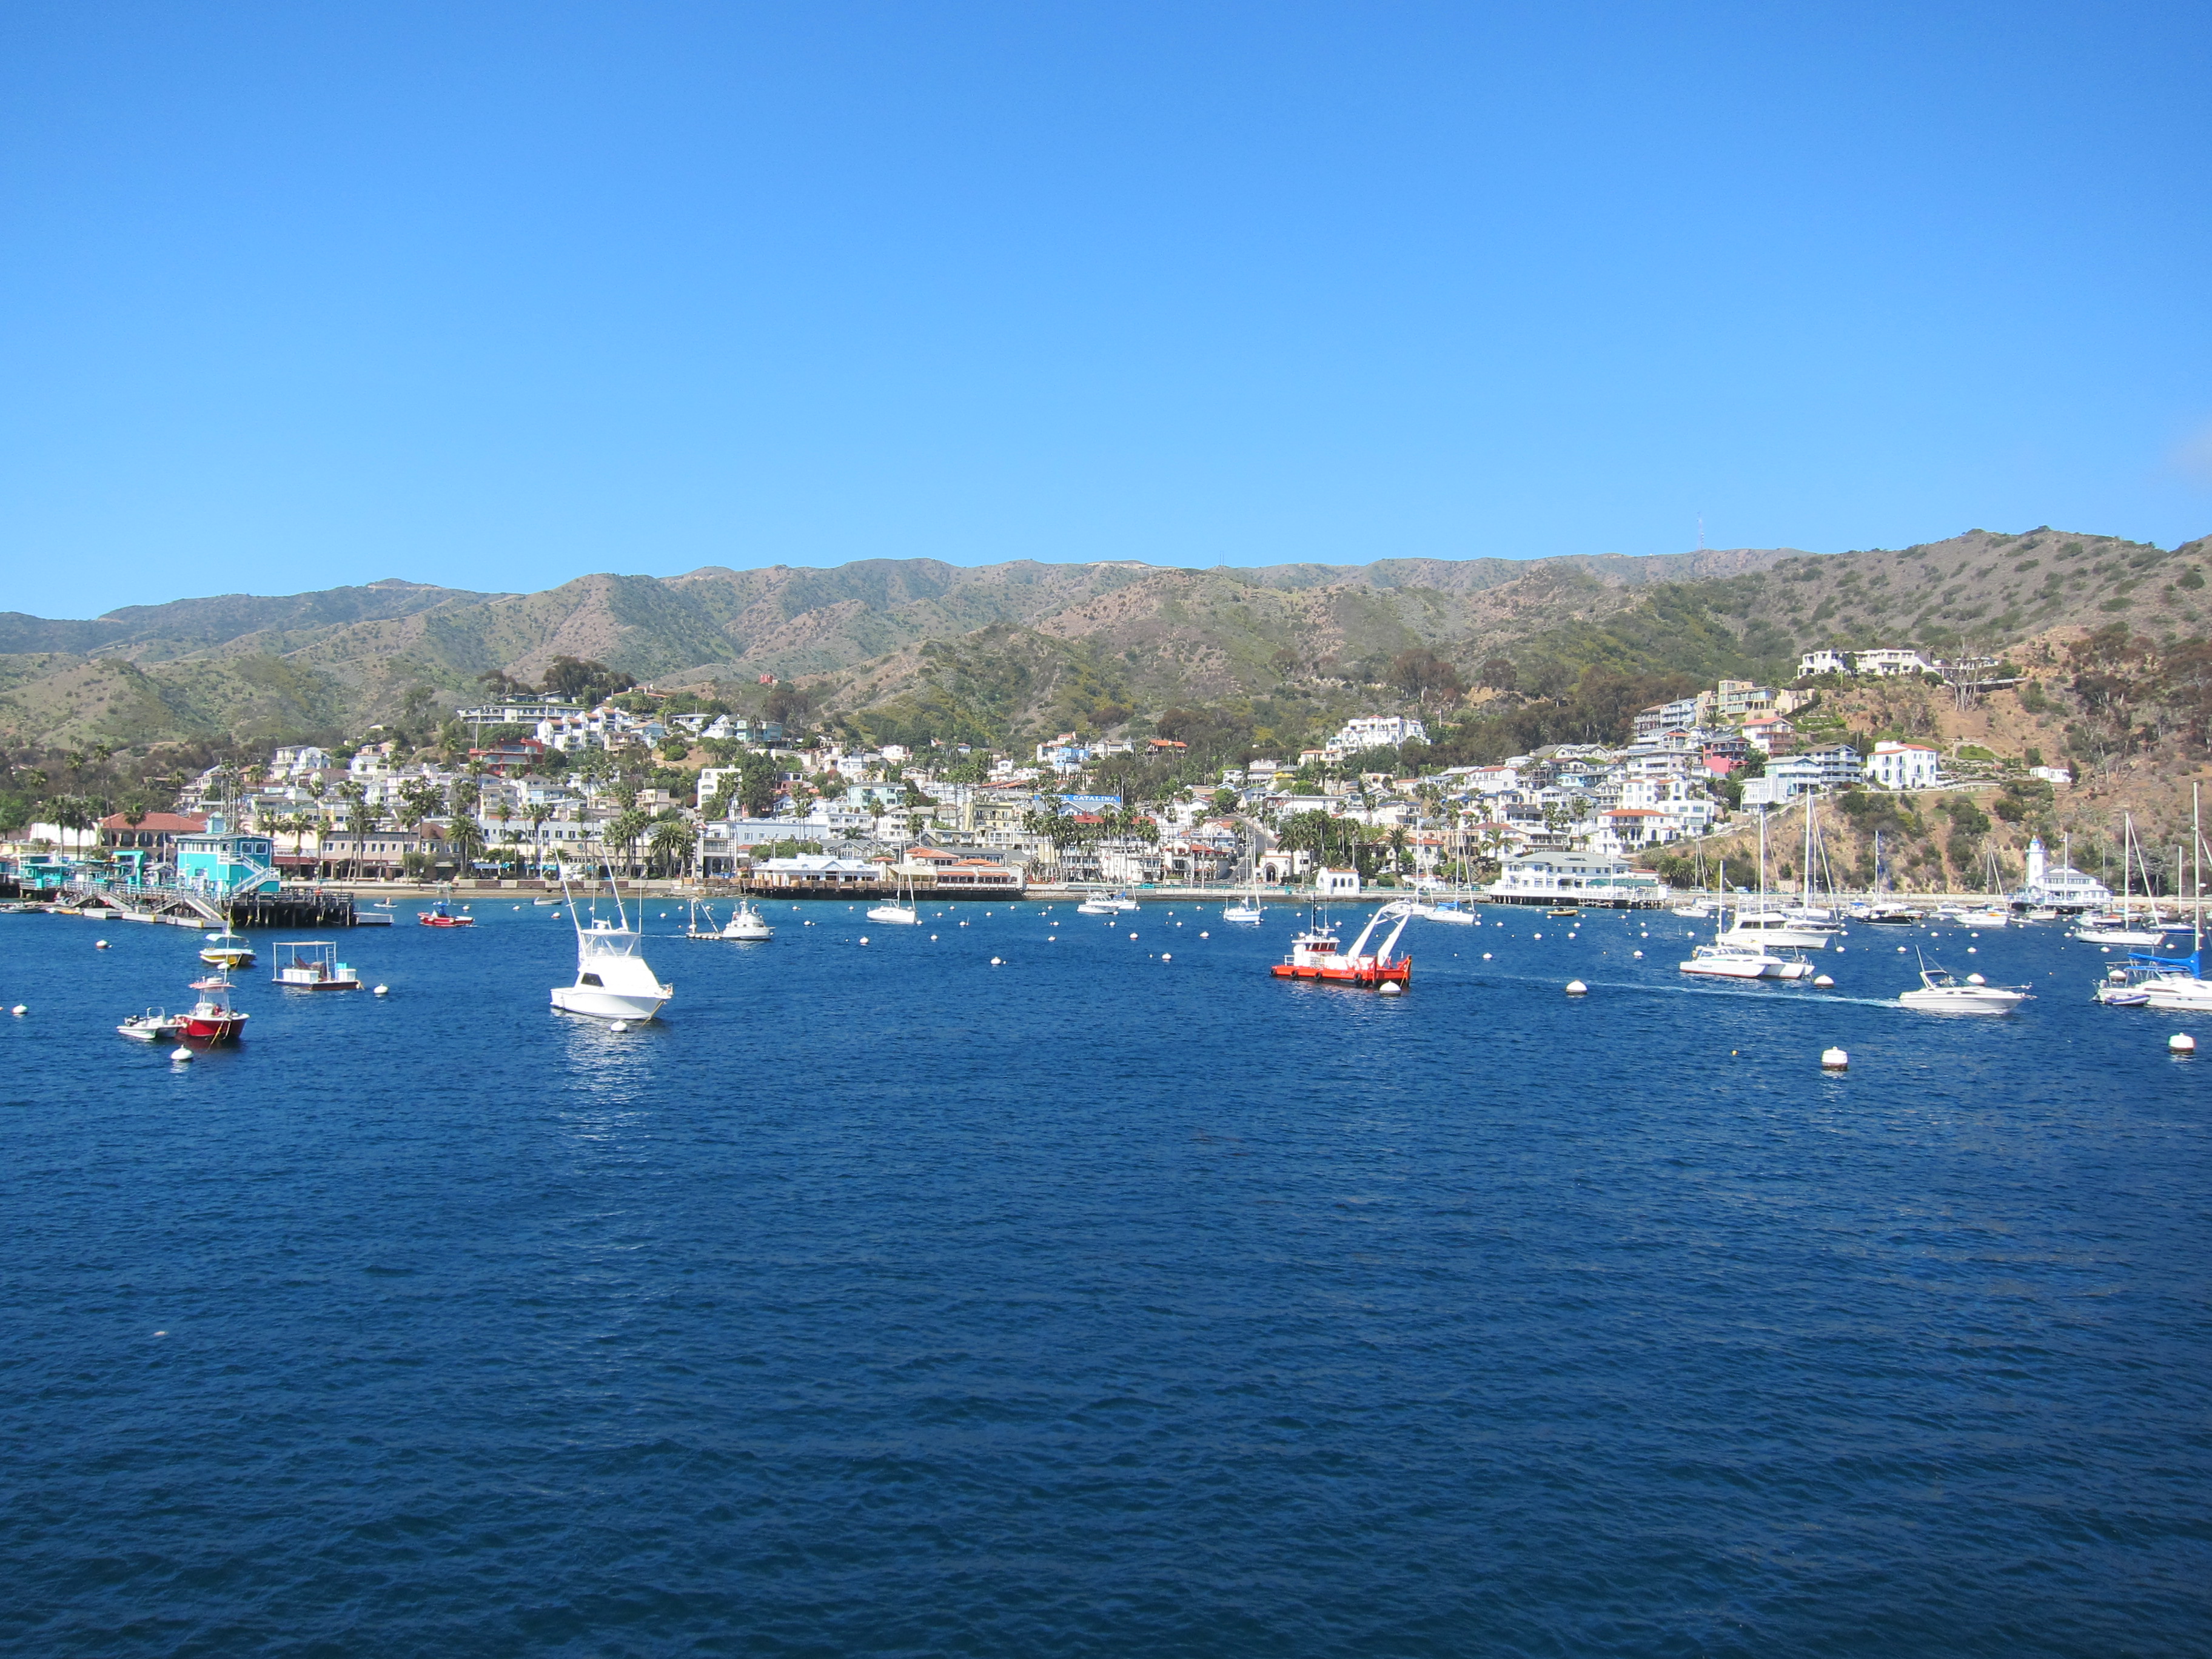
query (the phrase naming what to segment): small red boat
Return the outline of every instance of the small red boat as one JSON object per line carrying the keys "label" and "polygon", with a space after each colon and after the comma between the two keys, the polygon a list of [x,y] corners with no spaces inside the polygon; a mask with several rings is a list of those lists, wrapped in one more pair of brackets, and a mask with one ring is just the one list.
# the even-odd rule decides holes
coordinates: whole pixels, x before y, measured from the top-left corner
{"label": "small red boat", "polygon": [[[1374,987],[1388,984],[1404,986],[1409,982],[1412,966],[1411,956],[1393,957],[1391,954],[1414,909],[1404,902],[1392,902],[1377,908],[1348,951],[1343,950],[1333,929],[1322,923],[1294,938],[1290,956],[1270,969],[1273,977]],[[1378,926],[1393,918],[1396,923],[1378,949],[1370,954],[1367,947]]]}
{"label": "small red boat", "polygon": [[248,1014],[234,1007],[230,1000],[232,984],[227,976],[219,975],[191,983],[191,988],[201,994],[193,1007],[172,1019],[173,1033],[185,1041],[211,1045],[234,1042],[240,1037]]}
{"label": "small red boat", "polygon": [[441,897],[434,902],[429,910],[417,913],[417,920],[422,925],[435,927],[459,927],[472,926],[474,919],[468,915],[453,915],[447,901]]}

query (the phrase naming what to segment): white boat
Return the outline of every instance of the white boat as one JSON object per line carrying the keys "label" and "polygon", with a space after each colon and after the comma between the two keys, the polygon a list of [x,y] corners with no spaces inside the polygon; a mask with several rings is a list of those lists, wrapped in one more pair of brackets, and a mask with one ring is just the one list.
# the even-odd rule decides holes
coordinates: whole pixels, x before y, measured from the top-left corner
{"label": "white boat", "polygon": [[724,939],[739,942],[764,942],[773,938],[773,929],[750,901],[741,899],[728,921],[723,926],[719,936]]}
{"label": "white boat", "polygon": [[149,1008],[145,1012],[128,1018],[116,1028],[118,1033],[133,1040],[149,1042],[167,1040],[177,1035],[182,1023],[180,1018],[170,1016],[162,1009]]}
{"label": "white boat", "polygon": [[1122,910],[1121,904],[1110,897],[1103,896],[1095,896],[1085,900],[1077,907],[1077,914],[1092,916],[1118,915]]}
{"label": "white boat", "polygon": [[1264,909],[1255,902],[1247,900],[1242,900],[1224,908],[1221,918],[1226,922],[1241,925],[1258,925],[1264,920]]}
{"label": "white boat", "polygon": [[617,890],[613,891],[617,919],[611,923],[594,915],[587,928],[571,897],[568,907],[578,939],[578,969],[574,984],[551,988],[551,1004],[556,1010],[612,1021],[651,1021],[673,994],[673,988],[661,983],[639,951],[641,936],[630,927]]}
{"label": "white boat", "polygon": [[1956,924],[1975,930],[1994,930],[2004,928],[2010,924],[2011,917],[2008,909],[1996,906],[1961,911],[1956,917]]}
{"label": "white boat", "polygon": [[1416,905],[1414,910],[1416,915],[1427,921],[1454,925],[1475,925],[1480,920],[1473,909],[1466,908],[1457,898]]}
{"label": "white boat", "polygon": [[1746,980],[1772,980],[1790,982],[1811,977],[1815,971],[1812,964],[1799,959],[1780,957],[1753,944],[1727,941],[1694,946],[1692,958],[1679,964],[1680,972],[1695,975]]}
{"label": "white boat", "polygon": [[1680,918],[1701,921],[1713,919],[1718,907],[1713,902],[1702,899],[1688,904],[1672,908],[1671,914]]}
{"label": "white boat", "polygon": [[1116,912],[1133,912],[1140,909],[1140,902],[1123,892],[1107,896],[1103,902]]}
{"label": "white boat", "polygon": [[[1742,980],[1773,980],[1787,982],[1810,978],[1814,971],[1811,964],[1798,958],[1776,956],[1763,941],[1722,936],[1721,928],[1727,919],[1725,911],[1716,912],[1716,939],[1713,943],[1694,946],[1691,958],[1678,964],[1680,972],[1692,975]],[[1725,863],[1721,867],[1722,884],[1725,890]]]}
{"label": "white boat", "polygon": [[281,987],[305,989],[360,989],[360,975],[349,965],[337,960],[335,942],[301,941],[281,943],[272,982]]}
{"label": "white boat", "polygon": [[[2081,942],[2153,948],[2163,943],[2163,930],[2158,927],[2154,907],[2140,921],[2131,912],[2131,872],[2142,856],[2134,835],[2131,813],[2124,813],[2123,884],[2117,908],[2106,912],[2090,911],[2081,915],[2071,936]],[[2146,890],[2149,888],[2146,867]]]}
{"label": "white boat", "polygon": [[1764,950],[1772,947],[1823,950],[1841,927],[1831,921],[1806,919],[1807,912],[1770,907],[1767,899],[1765,830],[1767,815],[1763,808],[1759,814],[1759,860],[1758,895],[1755,907],[1739,910],[1723,942]]}
{"label": "white boat", "polygon": [[2029,997],[2025,989],[1986,984],[1978,974],[1962,981],[1941,966],[1930,968],[1923,961],[1920,970],[1921,988],[1899,994],[1899,1005],[1918,1011],[1942,1013],[2009,1013]]}
{"label": "white boat", "polygon": [[239,937],[228,924],[222,932],[206,933],[207,945],[198,953],[201,960],[214,965],[233,969],[252,966],[257,957],[250,943]]}
{"label": "white boat", "polygon": [[910,878],[902,878],[901,883],[902,890],[896,890],[890,901],[870,908],[865,914],[868,921],[890,925],[919,925],[921,921]]}

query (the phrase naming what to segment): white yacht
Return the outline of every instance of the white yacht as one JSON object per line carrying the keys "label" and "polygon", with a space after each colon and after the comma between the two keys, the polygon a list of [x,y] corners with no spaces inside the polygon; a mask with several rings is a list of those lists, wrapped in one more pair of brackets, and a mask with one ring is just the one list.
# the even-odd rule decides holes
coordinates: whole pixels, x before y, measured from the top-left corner
{"label": "white yacht", "polygon": [[554,1009],[616,1022],[651,1021],[673,994],[673,987],[662,984],[640,952],[640,935],[630,926],[617,892],[614,893],[617,918],[613,923],[594,915],[587,927],[571,896],[568,907],[578,939],[578,970],[574,985],[554,987],[550,994]]}
{"label": "white yacht", "polygon": [[730,918],[720,932],[719,938],[740,942],[764,942],[773,938],[773,928],[750,901],[741,899]]}

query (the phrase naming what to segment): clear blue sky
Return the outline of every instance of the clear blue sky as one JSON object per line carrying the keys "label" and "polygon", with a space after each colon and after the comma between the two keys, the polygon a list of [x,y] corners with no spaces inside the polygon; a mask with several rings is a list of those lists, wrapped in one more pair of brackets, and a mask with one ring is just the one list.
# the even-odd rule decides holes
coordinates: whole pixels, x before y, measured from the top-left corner
{"label": "clear blue sky", "polygon": [[1695,542],[1835,550],[2047,523],[2172,544],[2212,529],[2212,6],[2160,5],[993,4],[125,4],[48,0],[0,16],[0,606],[64,616],[212,591],[284,592],[393,575],[486,588],[541,588],[580,574],[902,556],[1226,562],[1681,550]]}

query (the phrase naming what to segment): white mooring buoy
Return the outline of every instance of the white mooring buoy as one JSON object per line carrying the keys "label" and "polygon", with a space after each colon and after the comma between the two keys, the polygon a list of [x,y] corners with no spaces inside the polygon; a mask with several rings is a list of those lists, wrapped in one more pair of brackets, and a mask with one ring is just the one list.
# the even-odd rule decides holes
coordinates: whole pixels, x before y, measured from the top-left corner
{"label": "white mooring buoy", "polygon": [[1838,1072],[1849,1070],[1849,1057],[1847,1052],[1839,1047],[1832,1047],[1823,1051],[1820,1060],[1823,1070]]}
{"label": "white mooring buoy", "polygon": [[95,950],[106,950],[110,948],[109,941],[102,938],[95,942]]}
{"label": "white mooring buoy", "polygon": [[1578,980],[1569,981],[1565,988],[1566,995],[1574,996],[1580,996],[1587,994],[1588,988],[1584,983]]}
{"label": "white mooring buoy", "polygon": [[1821,974],[1815,976],[1812,982],[1815,988],[1833,988],[1834,980],[1828,975]]}
{"label": "white mooring buoy", "polygon": [[2196,1041],[2192,1035],[2185,1033],[2178,1033],[2169,1037],[2167,1046],[2170,1053],[2178,1055],[2191,1055],[2195,1052]]}
{"label": "white mooring buoy", "polygon": [[1395,981],[1383,981],[1378,988],[1379,995],[1394,996],[1402,994],[1404,987],[1399,982]]}
{"label": "white mooring buoy", "polygon": [[1002,959],[995,956],[990,959],[990,965],[995,967],[1002,965]]}
{"label": "white mooring buoy", "polygon": [[169,1058],[174,1062],[190,1062],[195,1059],[194,1052],[187,1047],[180,1045],[171,1052]]}
{"label": "white mooring buoy", "polygon": [[389,992],[389,987],[384,984],[377,984],[373,990],[373,995],[381,997],[387,995]]}
{"label": "white mooring buoy", "polygon": [[15,1017],[21,1018],[26,1015],[27,1012],[27,1005],[17,1004],[11,1008],[10,1012]]}
{"label": "white mooring buoy", "polygon": [[612,1022],[611,1028],[612,1031],[618,1033],[626,1032],[629,1028],[628,1022],[621,1020]]}
{"label": "white mooring buoy", "polygon": [[1171,953],[1163,952],[1159,958],[1163,963],[1169,962],[1172,960]]}

